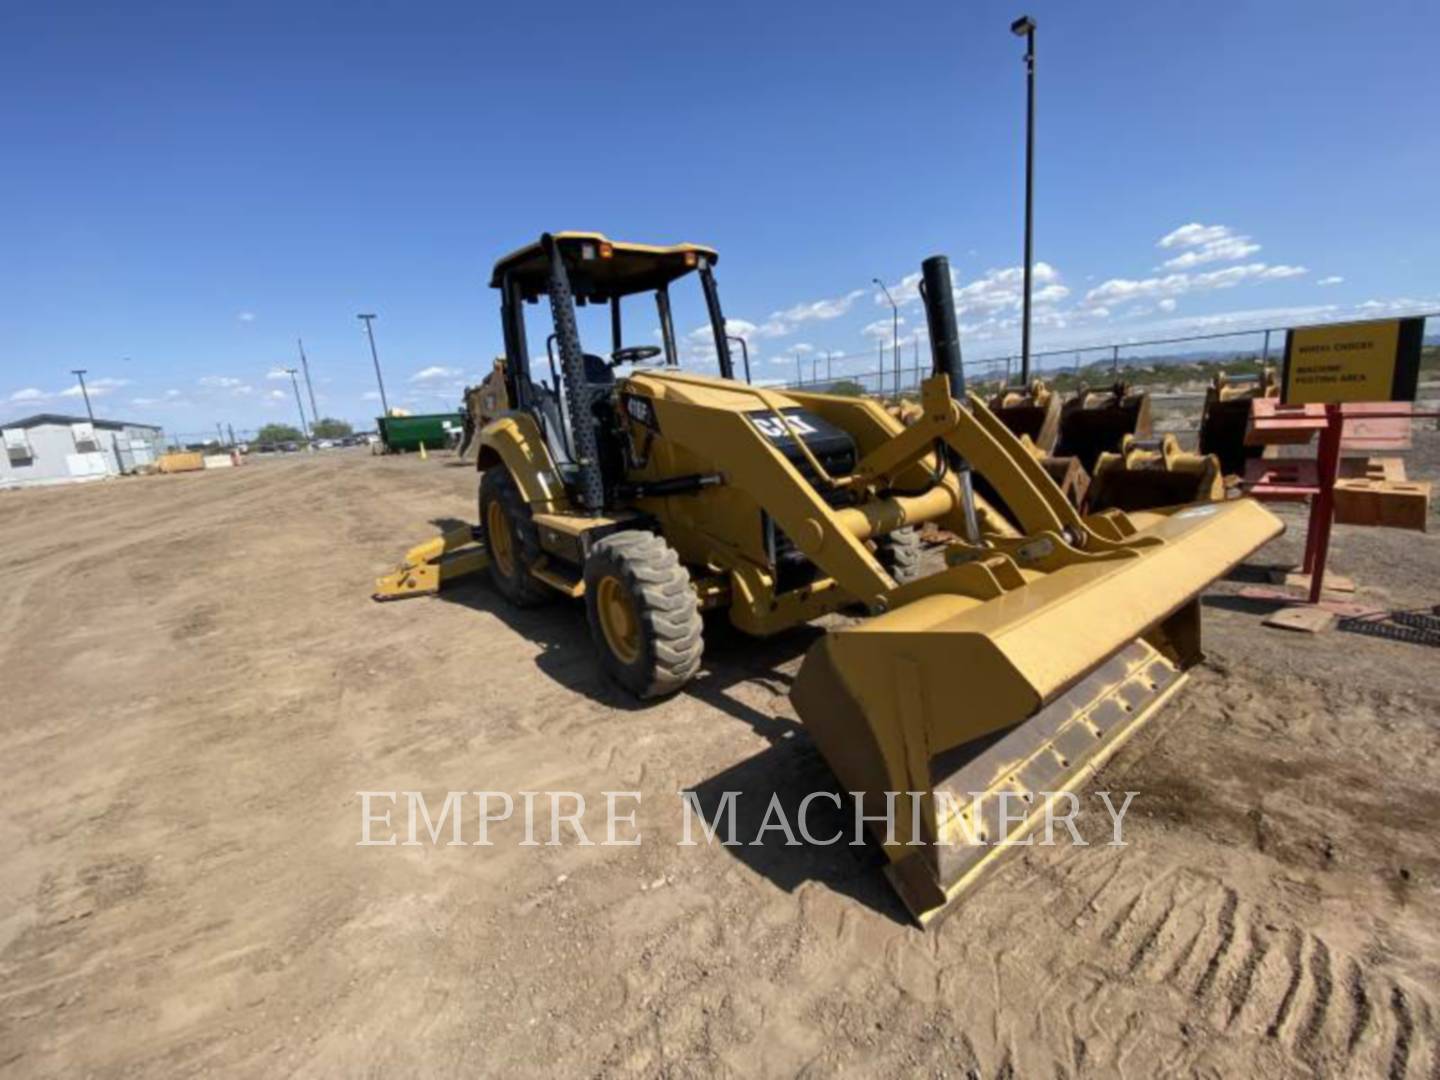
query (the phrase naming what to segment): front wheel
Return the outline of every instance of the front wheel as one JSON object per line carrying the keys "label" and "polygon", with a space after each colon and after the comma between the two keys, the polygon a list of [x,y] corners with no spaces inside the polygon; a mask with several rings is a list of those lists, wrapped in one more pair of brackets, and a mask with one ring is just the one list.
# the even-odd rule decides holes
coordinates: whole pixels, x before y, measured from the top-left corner
{"label": "front wheel", "polygon": [[480,521],[490,560],[490,576],[497,589],[514,604],[523,607],[535,606],[551,598],[553,593],[531,575],[531,569],[541,557],[538,530],[529,507],[511,476],[502,466],[486,469],[482,477],[479,498]]}
{"label": "front wheel", "polygon": [[615,681],[642,699],[662,696],[678,690],[698,672],[703,648],[703,622],[689,573],[665,539],[647,532],[628,530],[609,535],[596,544],[585,564],[585,598],[590,631],[605,671]]}

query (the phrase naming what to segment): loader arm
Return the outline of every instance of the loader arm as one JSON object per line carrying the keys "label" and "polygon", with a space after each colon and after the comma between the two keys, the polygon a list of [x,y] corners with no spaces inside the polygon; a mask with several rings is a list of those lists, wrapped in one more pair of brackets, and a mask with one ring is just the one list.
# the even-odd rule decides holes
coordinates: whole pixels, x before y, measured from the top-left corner
{"label": "loader arm", "polygon": [[948,376],[936,374],[921,383],[923,418],[894,438],[871,451],[856,465],[855,481],[872,486],[888,486],[907,469],[922,461],[936,442],[947,443],[995,488],[1017,519],[1021,532],[1028,535],[1056,532],[1077,548],[1093,551],[1152,546],[1157,541],[1148,537],[1132,537],[1116,540],[1103,536],[1081,517],[1043,466],[977,395],[969,394],[964,407],[950,396]]}
{"label": "loader arm", "polygon": [[[660,425],[677,444],[706,459],[723,462],[726,482],[747,492],[811,561],[848,593],[874,611],[886,610],[886,597],[897,585],[853,531],[844,526],[836,511],[783,455],[759,432],[746,413],[659,397],[655,403]],[[675,376],[666,374],[665,381],[678,381]]]}

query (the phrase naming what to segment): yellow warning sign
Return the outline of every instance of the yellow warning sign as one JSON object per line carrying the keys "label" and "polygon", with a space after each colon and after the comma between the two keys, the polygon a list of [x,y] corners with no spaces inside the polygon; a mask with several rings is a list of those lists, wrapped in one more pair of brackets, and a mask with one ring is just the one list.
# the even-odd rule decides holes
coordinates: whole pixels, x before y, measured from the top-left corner
{"label": "yellow warning sign", "polygon": [[1414,401],[1416,391],[1420,348],[1424,319],[1399,319],[1295,328],[1287,334],[1283,386],[1285,403],[1318,403]]}

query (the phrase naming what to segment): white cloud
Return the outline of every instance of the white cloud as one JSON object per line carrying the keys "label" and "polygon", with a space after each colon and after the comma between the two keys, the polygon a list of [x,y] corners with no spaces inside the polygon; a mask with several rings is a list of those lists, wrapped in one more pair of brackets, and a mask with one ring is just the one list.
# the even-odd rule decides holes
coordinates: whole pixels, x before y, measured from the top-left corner
{"label": "white cloud", "polygon": [[[878,340],[890,341],[894,335],[894,327],[892,318],[886,318],[871,322],[862,328],[861,334]],[[901,316],[898,321],[903,326],[906,321],[905,316]]]}
{"label": "white cloud", "polygon": [[46,400],[53,396],[35,387],[27,387],[14,392],[10,395],[8,400],[15,403],[38,402]]}
{"label": "white cloud", "polygon": [[237,320],[243,323],[250,323],[255,321],[256,316],[253,312],[247,311],[243,311],[237,314]]}
{"label": "white cloud", "polygon": [[284,401],[288,396],[281,390],[272,390],[266,393],[266,398],[270,401]]}
{"label": "white cloud", "polygon": [[1229,288],[1247,281],[1262,281],[1283,279],[1308,273],[1307,268],[1285,265],[1270,266],[1263,263],[1251,263],[1200,274],[1174,273],[1158,277],[1139,279],[1113,278],[1087,292],[1085,299],[1086,305],[1115,304],[1144,299],[1156,299],[1181,295],[1192,292]]}
{"label": "white cloud", "polygon": [[1157,303],[1157,307],[1162,311],[1167,313],[1172,312],[1176,309],[1177,301],[1173,298],[1163,298]]}
{"label": "white cloud", "polygon": [[[990,313],[1009,309],[1019,310],[1023,305],[1024,270],[1021,266],[987,270],[984,275],[954,290],[958,314]],[[1051,264],[1041,261],[1032,266],[1032,305],[1052,304],[1069,296],[1070,290],[1060,282],[1060,274]],[[888,288],[898,306],[905,307],[918,302],[921,274],[915,271]],[[876,293],[877,300],[884,304],[884,295]],[[952,280],[957,276],[952,268]]]}
{"label": "white cloud", "polygon": [[463,374],[461,369],[435,365],[427,367],[418,371],[411,376],[409,381],[413,383],[431,381],[439,379],[445,379],[454,378]]}
{"label": "white cloud", "polygon": [[1166,261],[1163,268],[1175,270],[1185,270],[1207,263],[1221,261],[1233,261],[1248,257],[1261,250],[1260,245],[1247,236],[1238,235],[1231,227],[1221,225],[1207,226],[1192,222],[1175,230],[1158,240],[1157,246],[1166,249],[1183,248],[1182,253]]}
{"label": "white cloud", "polygon": [[1156,245],[1163,248],[1186,247],[1193,247],[1222,240],[1232,234],[1227,226],[1208,226],[1197,223],[1191,223],[1180,227],[1163,237]]}
{"label": "white cloud", "polygon": [[1188,269],[1198,265],[1218,261],[1233,261],[1247,257],[1261,250],[1261,246],[1246,237],[1237,236],[1227,238],[1186,252],[1165,262],[1163,267],[1171,269]]}
{"label": "white cloud", "polygon": [[[773,320],[759,325],[744,319],[727,317],[725,321],[727,334],[731,336],[743,338],[750,342],[759,339],[778,337],[791,332],[790,328],[782,326]],[[712,328],[708,322],[690,331],[686,339],[697,345],[713,344]]]}
{"label": "white cloud", "polygon": [[812,320],[829,320],[846,314],[857,300],[865,294],[865,289],[855,289],[841,297],[798,304],[786,310],[773,313],[770,318],[785,323],[800,323]]}
{"label": "white cloud", "polygon": [[1345,279],[1341,276],[1335,275],[1331,275],[1318,280],[1316,285],[1323,286],[1331,286],[1341,284]]}
{"label": "white cloud", "polygon": [[286,369],[273,368],[267,372],[265,378],[272,380],[283,380],[289,378],[289,373]]}
{"label": "white cloud", "polygon": [[152,406],[159,403],[159,399],[146,397],[137,397],[130,399],[130,404],[140,407],[145,407]]}
{"label": "white cloud", "polygon": [[60,392],[59,396],[70,398],[80,398],[87,392],[92,397],[102,397],[108,395],[116,389],[129,385],[131,380],[123,378],[102,377],[87,381],[83,390],[79,383]]}
{"label": "white cloud", "polygon": [[210,375],[202,377],[198,380],[199,385],[208,387],[223,388],[233,388],[243,385],[243,380],[231,377]]}

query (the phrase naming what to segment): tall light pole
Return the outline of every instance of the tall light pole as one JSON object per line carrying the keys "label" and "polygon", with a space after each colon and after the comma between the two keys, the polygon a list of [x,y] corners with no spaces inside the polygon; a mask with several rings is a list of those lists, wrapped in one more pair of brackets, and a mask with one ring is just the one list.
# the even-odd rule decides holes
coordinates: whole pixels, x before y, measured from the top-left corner
{"label": "tall light pole", "polygon": [[310,436],[296,377],[299,370],[292,368],[285,369],[285,371],[290,375],[302,424],[302,434],[308,442]]}
{"label": "tall light pole", "polygon": [[72,373],[78,377],[79,383],[89,419],[93,426],[94,420],[93,411],[84,379],[84,375],[87,373],[88,369],[72,369]]}
{"label": "tall light pole", "polygon": [[1026,156],[1024,247],[1024,265],[1021,376],[1021,386],[1028,386],[1030,378],[1031,340],[1031,308],[1033,241],[1033,204],[1035,97],[1035,41],[1036,21],[1026,14],[1013,22],[1011,32],[1026,39],[1026,52],[1024,58],[1027,76]]}
{"label": "tall light pole", "polygon": [[382,407],[382,414],[388,416],[389,412],[373,333],[372,322],[377,315],[373,314],[360,314],[356,317],[364,322],[366,329],[375,369]]}
{"label": "tall light pole", "polygon": [[895,395],[898,400],[900,393],[900,352],[898,334],[898,308],[883,282],[878,277],[871,280],[880,288],[892,309],[892,350],[895,373]]}
{"label": "tall light pole", "polygon": [[311,407],[311,414],[312,422],[318,421],[318,411],[308,366],[308,361],[303,348],[303,341],[297,337],[297,344],[305,380],[307,384],[307,390]]}

